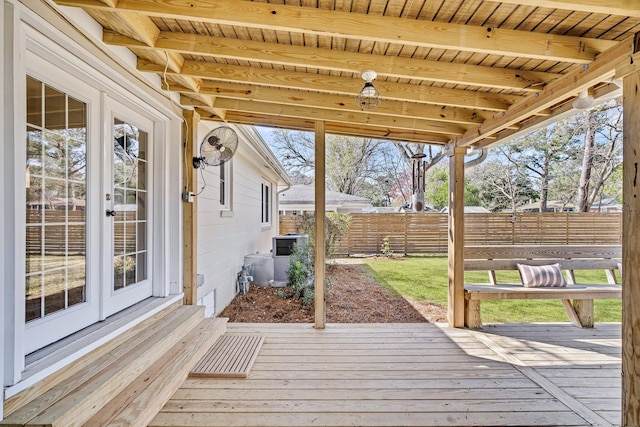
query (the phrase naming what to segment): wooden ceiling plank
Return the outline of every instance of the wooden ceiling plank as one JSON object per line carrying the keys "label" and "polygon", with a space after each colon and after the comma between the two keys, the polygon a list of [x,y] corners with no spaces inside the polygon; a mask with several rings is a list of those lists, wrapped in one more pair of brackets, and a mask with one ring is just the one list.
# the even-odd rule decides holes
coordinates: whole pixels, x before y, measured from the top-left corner
{"label": "wooden ceiling plank", "polygon": [[[615,42],[604,40],[477,26],[409,19],[370,14],[344,12],[314,8],[234,0],[202,0],[190,3],[175,3],[157,0],[118,0],[117,10],[140,14],[264,29],[353,39],[361,42],[398,43],[431,48],[445,49],[570,62],[585,63],[593,61],[596,55],[613,46]],[[76,6],[106,8],[103,3],[92,1],[85,5],[82,0],[58,0],[58,4]]]}
{"label": "wooden ceiling plank", "polygon": [[268,103],[260,101],[253,101],[228,98],[216,97],[213,107],[231,111],[242,111],[269,115],[278,115],[301,118],[308,120],[312,119],[371,126],[400,129],[415,130],[454,137],[463,134],[467,128],[446,123],[397,116],[393,117],[371,114],[367,112],[344,112],[327,109],[310,107]]}
{"label": "wooden ceiling plank", "polygon": [[[206,79],[239,83],[248,83],[266,86],[344,94],[355,94],[361,89],[363,81],[359,79],[263,68],[202,62],[202,61],[185,61],[180,72],[183,75]],[[470,91],[380,81],[376,81],[375,85],[385,98],[394,100],[494,111],[506,111],[508,107],[523,97],[514,95],[496,94],[488,92]],[[161,73],[164,69],[163,65],[139,58],[137,67],[139,71]]]}
{"label": "wooden ceiling plank", "polygon": [[[180,33],[171,33],[162,32],[154,48],[173,51],[188,54],[230,58],[240,60],[250,60],[285,65],[306,67],[357,73],[367,69],[374,69],[382,76],[416,79],[493,88],[538,91],[547,83],[560,77],[558,74],[497,68],[423,60],[339,51],[316,48],[302,47]],[[147,47],[139,41],[111,31],[104,31],[103,40],[107,44],[131,47]]]}
{"label": "wooden ceiling plank", "polygon": [[567,74],[563,78],[549,84],[539,93],[528,97],[511,107],[508,111],[486,121],[481,126],[469,130],[463,136],[456,138],[452,141],[457,148],[471,145],[489,136],[493,135],[534,115],[538,112],[559,103],[596,84],[613,78],[631,63],[633,68],[640,58],[634,56],[634,37],[629,37],[616,46],[603,53],[590,65],[581,67]]}
{"label": "wooden ceiling plank", "polygon": [[506,3],[524,6],[543,7],[555,9],[559,9],[584,12],[589,13],[598,13],[608,15],[616,15],[627,16],[636,18],[640,18],[640,3],[632,0],[609,0],[605,1],[599,0],[500,0],[501,3]]}

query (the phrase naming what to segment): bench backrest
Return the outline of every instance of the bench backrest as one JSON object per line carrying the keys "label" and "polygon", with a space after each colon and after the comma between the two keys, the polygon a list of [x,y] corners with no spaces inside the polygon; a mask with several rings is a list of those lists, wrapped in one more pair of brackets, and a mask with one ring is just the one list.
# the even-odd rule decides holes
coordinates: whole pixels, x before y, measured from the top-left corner
{"label": "bench backrest", "polygon": [[475,271],[484,270],[489,272],[491,282],[495,284],[495,276],[494,271],[501,270],[517,270],[517,264],[542,265],[554,263],[559,263],[562,270],[568,271],[571,280],[573,270],[606,270],[609,282],[615,283],[615,276],[612,272],[618,268],[622,255],[622,247],[617,245],[498,245],[496,246],[468,246],[464,247],[465,265],[465,271]]}

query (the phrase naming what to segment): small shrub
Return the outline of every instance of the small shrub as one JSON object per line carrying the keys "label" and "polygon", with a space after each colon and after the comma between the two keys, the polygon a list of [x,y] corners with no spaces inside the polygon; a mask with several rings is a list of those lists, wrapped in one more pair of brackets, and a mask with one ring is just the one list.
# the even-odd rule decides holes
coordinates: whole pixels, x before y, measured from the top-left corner
{"label": "small shrub", "polygon": [[391,250],[390,244],[390,240],[388,236],[387,236],[383,238],[383,243],[381,244],[380,251],[382,255],[386,257],[391,257],[395,251]]}
{"label": "small shrub", "polygon": [[314,263],[314,259],[311,252],[310,245],[301,246],[295,245],[290,255],[290,260],[287,272],[287,288],[286,293],[287,297],[299,299],[304,306],[313,300],[315,295],[313,279]]}
{"label": "small shrub", "polygon": [[[349,230],[351,222],[351,215],[347,214],[332,212],[327,212],[325,219],[325,258],[331,258],[335,253],[338,240],[346,236]],[[309,236],[309,243],[313,250],[315,243],[315,218],[313,214],[305,214],[298,217],[297,229]]]}

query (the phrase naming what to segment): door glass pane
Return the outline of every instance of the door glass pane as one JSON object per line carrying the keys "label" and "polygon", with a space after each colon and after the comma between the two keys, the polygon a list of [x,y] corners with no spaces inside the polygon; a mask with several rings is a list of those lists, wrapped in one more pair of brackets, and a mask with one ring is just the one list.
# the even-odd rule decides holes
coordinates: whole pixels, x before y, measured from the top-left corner
{"label": "door glass pane", "polygon": [[28,76],[27,81],[27,158],[25,182],[26,186],[26,266],[25,289],[26,321],[35,320],[86,301],[86,137],[87,126],[86,104],[70,97],[62,92]]}
{"label": "door glass pane", "polygon": [[148,247],[146,230],[148,225],[147,195],[148,189],[148,160],[147,155],[148,133],[131,124],[119,119],[115,119],[113,132],[114,136],[113,164],[114,210],[115,209],[113,246],[114,252],[114,290],[125,288],[148,278],[147,263]]}

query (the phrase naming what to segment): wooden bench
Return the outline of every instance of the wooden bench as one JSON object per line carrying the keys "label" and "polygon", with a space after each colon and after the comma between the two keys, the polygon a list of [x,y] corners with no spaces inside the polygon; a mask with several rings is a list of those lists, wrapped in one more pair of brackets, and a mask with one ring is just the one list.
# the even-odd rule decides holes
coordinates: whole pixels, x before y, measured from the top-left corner
{"label": "wooden bench", "polygon": [[[617,245],[560,245],[556,246],[544,245],[537,246],[523,245],[501,245],[497,246],[465,246],[465,271],[489,271],[489,284],[465,284],[465,326],[474,329],[481,328],[480,304],[482,300],[521,299],[561,299],[572,324],[582,328],[594,327],[594,298],[622,298],[622,288],[616,281],[616,273],[621,261],[621,247]],[[545,265],[558,263],[565,274],[567,287],[552,288],[548,287],[528,288],[519,283],[497,283],[495,271],[517,270],[517,263],[532,265]],[[608,284],[576,284],[574,270],[602,270],[606,272]]]}

